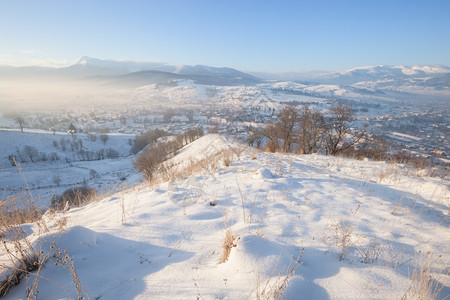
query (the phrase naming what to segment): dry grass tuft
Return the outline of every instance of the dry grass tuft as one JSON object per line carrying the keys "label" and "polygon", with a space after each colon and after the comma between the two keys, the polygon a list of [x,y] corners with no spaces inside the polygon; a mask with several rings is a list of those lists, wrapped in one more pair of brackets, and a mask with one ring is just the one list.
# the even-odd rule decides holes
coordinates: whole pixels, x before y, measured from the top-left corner
{"label": "dry grass tuft", "polygon": [[442,257],[441,255],[437,256],[433,255],[430,251],[424,254],[419,251],[415,263],[415,267],[411,277],[411,284],[403,296],[401,300],[412,299],[423,299],[432,300],[437,299],[444,286],[444,284],[440,282],[440,278],[433,274],[433,268],[437,274],[447,273],[444,275],[450,275],[448,270],[444,270],[440,265]]}
{"label": "dry grass tuft", "polygon": [[[0,281],[0,297],[6,296],[14,286],[18,285],[24,277],[28,275],[28,274],[41,268],[42,266],[38,257],[33,255],[32,255],[22,258],[17,262],[15,267],[9,270],[9,274],[6,275],[6,278]],[[30,297],[31,291],[29,295]]]}
{"label": "dry grass tuft", "polygon": [[56,245],[51,245],[51,249],[54,253],[53,257],[53,261],[55,266],[59,266],[66,270],[72,277],[72,281],[76,291],[78,299],[90,299],[86,292],[82,286],[75,268],[73,258],[69,256],[68,251],[59,249]]}
{"label": "dry grass tuft", "polygon": [[[294,257],[292,257],[293,263],[288,266],[286,270],[289,270],[286,275],[283,275],[281,271],[276,278],[269,278],[266,282],[262,290],[260,292],[258,285],[256,293],[256,298],[259,300],[279,299],[282,298],[283,293],[288,284],[288,283],[291,278],[295,274],[297,265],[298,265],[301,257],[302,257],[305,248],[302,248],[300,253],[294,261]],[[277,267],[277,264],[274,268],[274,271]]]}
{"label": "dry grass tuft", "polygon": [[[24,277],[27,278],[27,297],[33,299],[37,293],[37,288],[39,277],[35,276],[33,280],[29,280],[31,272],[35,271],[39,274],[40,270],[44,265],[47,258],[46,257],[43,252],[35,249],[32,245],[27,236],[28,234],[21,224],[11,224],[19,222],[18,219],[11,223],[11,220],[7,218],[0,218],[0,229],[2,234],[0,235],[1,249],[7,259],[8,263],[0,265],[4,278],[0,282],[0,297],[5,295],[15,286],[19,284]],[[47,228],[42,223],[38,225],[44,230]],[[31,286],[29,285],[31,281]]]}
{"label": "dry grass tuft", "polygon": [[234,243],[236,239],[236,236],[234,236],[231,229],[229,228],[226,229],[225,238],[222,247],[223,250],[221,260],[220,258],[220,263],[223,263],[227,261],[231,252],[232,248],[238,246]]}
{"label": "dry grass tuft", "polygon": [[[20,283],[25,277],[26,283],[26,295],[27,299],[36,299],[39,292],[39,283],[40,279],[48,280],[60,286],[70,298],[71,296],[63,286],[47,278],[41,276],[41,271],[45,264],[54,255],[53,250],[56,246],[51,247],[49,252],[43,250],[40,238],[47,236],[51,233],[35,200],[27,184],[28,191],[15,197],[9,197],[0,202],[0,251],[3,252],[1,256],[6,259],[0,263],[0,297],[7,295],[12,288]],[[89,299],[89,298],[82,288],[75,270],[72,259],[59,265],[64,268],[72,274],[74,284],[78,295],[78,299]],[[63,215],[63,217],[55,222],[55,226],[60,232],[63,231],[67,223],[67,217]],[[34,223],[33,227],[38,230],[31,234],[31,226],[24,223]],[[35,244],[31,242],[30,237],[37,237],[38,242]],[[54,210],[50,210],[48,216],[52,219],[55,213]],[[25,182],[26,180],[21,171],[20,165],[17,164],[20,172]],[[79,291],[84,292],[85,298]]]}
{"label": "dry grass tuft", "polygon": [[34,201],[25,194],[22,193],[15,196],[10,196],[0,202],[0,225],[2,228],[6,228],[10,225],[17,225],[27,223],[31,223],[42,219],[42,211]]}

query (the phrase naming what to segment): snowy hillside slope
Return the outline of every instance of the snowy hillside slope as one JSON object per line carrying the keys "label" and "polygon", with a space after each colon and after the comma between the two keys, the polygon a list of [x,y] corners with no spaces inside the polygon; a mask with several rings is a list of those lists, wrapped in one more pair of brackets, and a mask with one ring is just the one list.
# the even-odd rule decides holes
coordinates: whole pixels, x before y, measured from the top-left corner
{"label": "snowy hillside slope", "polygon": [[[433,258],[431,274],[443,287],[439,300],[450,294],[450,276],[448,272],[450,255],[449,214],[450,195],[448,179],[424,177],[418,171],[382,162],[357,161],[329,156],[276,154],[266,153],[236,145],[219,135],[207,135],[188,145],[173,160],[180,163],[190,160],[195,162],[232,148],[243,150],[230,165],[188,176],[184,180],[195,184],[174,186],[174,182],[164,182],[154,186],[143,184],[88,205],[65,212],[47,213],[44,218],[51,234],[42,239],[37,224],[25,224],[28,237],[37,247],[40,237],[42,251],[48,251],[52,240],[71,257],[84,294],[94,299],[270,299],[281,294],[283,299],[400,299],[412,285],[411,275],[420,258]],[[70,273],[49,261],[40,273],[39,294],[40,299],[77,298]],[[4,299],[26,299],[26,281],[23,280]],[[227,230],[234,236],[228,259],[223,262],[223,245]],[[173,202],[170,191],[177,189],[188,201]],[[59,230],[62,217],[67,221],[63,231]],[[7,262],[4,252],[0,261]]]}
{"label": "snowy hillside slope", "polygon": [[[52,133],[47,131],[26,129],[23,133],[16,130],[0,130],[0,199],[4,199],[11,195],[21,193],[28,186],[33,192],[35,198],[40,200],[41,207],[46,207],[50,198],[61,193],[67,189],[82,184],[94,185],[100,193],[112,189],[119,184],[133,184],[141,179],[135,172],[132,162],[134,158],[131,154],[131,147],[129,140],[134,138],[134,135],[120,134],[107,134],[108,138],[104,144],[99,133],[95,135],[95,141],[89,139],[95,134],[89,135],[80,132],[73,137],[68,133],[60,132]],[[33,163],[25,151],[26,147],[37,153]],[[10,156],[14,156],[20,168],[13,165]]]}

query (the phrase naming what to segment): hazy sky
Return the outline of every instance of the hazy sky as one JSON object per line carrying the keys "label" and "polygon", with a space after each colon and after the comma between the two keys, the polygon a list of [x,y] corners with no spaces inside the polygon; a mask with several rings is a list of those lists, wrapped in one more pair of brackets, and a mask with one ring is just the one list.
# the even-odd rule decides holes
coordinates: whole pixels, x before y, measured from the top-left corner
{"label": "hazy sky", "polygon": [[162,0],[156,1],[140,0],[0,0],[0,64],[21,65],[39,64],[44,65],[70,64],[83,55],[104,59],[122,59],[165,62],[171,64],[200,64],[232,67],[245,71],[262,71],[277,72],[307,70],[336,70],[369,65],[413,65],[440,64],[450,66],[450,1],[421,0],[357,0],[302,1],[226,0],[182,1]]}

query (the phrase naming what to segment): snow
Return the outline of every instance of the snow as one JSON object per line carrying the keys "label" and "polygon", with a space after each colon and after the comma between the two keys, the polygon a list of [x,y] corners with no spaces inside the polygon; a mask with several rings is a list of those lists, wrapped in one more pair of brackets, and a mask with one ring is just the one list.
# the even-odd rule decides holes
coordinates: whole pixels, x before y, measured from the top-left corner
{"label": "snow", "polygon": [[[50,233],[42,237],[36,224],[29,224],[29,238],[37,247],[39,239],[45,252],[53,242],[71,257],[82,286],[91,299],[256,299],[275,294],[286,278],[286,286],[281,296],[285,299],[400,299],[411,284],[410,276],[419,251],[442,255],[442,264],[448,268],[450,251],[449,218],[448,213],[450,198],[448,179],[425,177],[415,170],[382,162],[358,161],[323,155],[297,155],[265,153],[239,145],[220,135],[207,135],[185,147],[171,162],[180,168],[189,161],[198,162],[230,149],[243,149],[230,166],[221,165],[216,171],[209,169],[172,182],[162,182],[155,186],[143,184],[124,190],[81,208],[44,215]],[[42,299],[77,298],[70,273],[49,261],[41,271],[38,296]],[[351,225],[351,245],[343,260],[338,260],[342,248],[335,246],[335,233],[338,223]],[[382,252],[375,262],[363,263],[359,249],[368,245],[371,240],[376,240]],[[235,238],[228,260],[220,264],[226,228],[231,230]],[[4,299],[26,299],[26,284],[25,280],[8,294]],[[444,286],[439,300],[450,294],[449,275],[432,269]],[[189,206],[172,201],[175,187],[178,197],[190,200]],[[68,218],[65,231],[58,230],[57,222],[62,218]]]}
{"label": "snow", "polygon": [[397,132],[393,132],[388,136],[395,136],[395,138],[398,138],[402,140],[411,140],[419,142],[423,139],[417,137],[401,133]]}

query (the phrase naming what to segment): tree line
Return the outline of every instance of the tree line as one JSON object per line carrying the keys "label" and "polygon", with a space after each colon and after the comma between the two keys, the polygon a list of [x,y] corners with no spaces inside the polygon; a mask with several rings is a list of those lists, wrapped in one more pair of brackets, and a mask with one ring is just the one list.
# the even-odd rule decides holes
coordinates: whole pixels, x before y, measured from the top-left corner
{"label": "tree line", "polygon": [[306,104],[299,108],[287,105],[277,114],[276,121],[267,124],[262,128],[252,130],[247,140],[248,144],[259,148],[263,146],[270,152],[278,152],[306,154],[321,152],[326,154],[335,155],[348,149],[358,144],[364,136],[365,130],[356,130],[351,127],[355,119],[353,109],[349,106],[339,103],[328,109],[326,114],[313,108]]}

